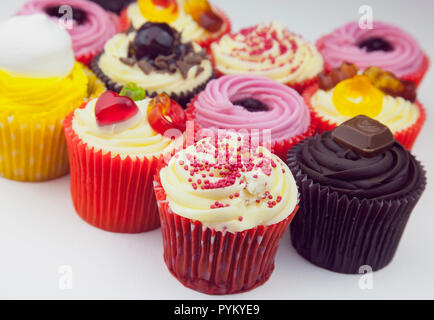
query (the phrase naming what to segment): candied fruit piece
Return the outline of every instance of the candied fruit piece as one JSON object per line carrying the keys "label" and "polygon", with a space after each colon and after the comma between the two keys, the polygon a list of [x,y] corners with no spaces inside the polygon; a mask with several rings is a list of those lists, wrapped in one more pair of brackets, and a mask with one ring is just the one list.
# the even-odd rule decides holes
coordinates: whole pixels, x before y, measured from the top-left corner
{"label": "candied fruit piece", "polygon": [[336,86],[340,82],[346,79],[352,78],[357,74],[358,70],[356,66],[352,64],[346,63],[345,62],[338,68],[334,68],[330,73],[323,72],[318,75],[318,79],[319,85],[322,90],[329,90]]}
{"label": "candied fruit piece", "polygon": [[170,23],[174,21],[178,18],[179,14],[179,10],[178,5],[176,0],[138,0],[138,4],[141,12],[144,17],[149,21],[154,22],[163,22]]}
{"label": "candied fruit piece", "polygon": [[339,113],[345,116],[353,117],[362,114],[374,118],[381,112],[383,104],[383,93],[378,89],[372,85],[368,77],[363,75],[358,75],[352,78],[342,81],[335,87],[333,94],[333,102],[335,107]]}
{"label": "candied fruit piece", "polygon": [[186,0],[185,2],[184,9],[187,14],[191,15],[194,20],[203,28],[210,32],[216,32],[220,30],[224,22],[222,18],[215,13],[207,0]]}

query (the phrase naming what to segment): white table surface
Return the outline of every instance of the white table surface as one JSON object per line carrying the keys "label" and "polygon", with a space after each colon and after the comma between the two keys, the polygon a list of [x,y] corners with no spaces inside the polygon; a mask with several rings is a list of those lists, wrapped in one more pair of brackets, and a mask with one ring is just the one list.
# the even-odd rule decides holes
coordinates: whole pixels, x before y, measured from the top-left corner
{"label": "white table surface", "polygon": [[[282,241],[276,259],[276,267],[272,276],[266,284],[250,292],[233,296],[215,297],[206,295],[184,288],[167,270],[163,261],[162,242],[159,230],[137,235],[115,234],[99,230],[83,222],[74,211],[69,192],[69,176],[49,182],[35,184],[21,183],[0,179],[0,298],[49,299],[322,299],[417,299],[434,298],[434,209],[431,197],[434,193],[434,150],[431,143],[434,136],[434,120],[431,110],[434,106],[434,72],[430,71],[420,87],[419,97],[428,109],[428,120],[417,141],[413,151],[424,164],[428,172],[428,187],[410,219],[395,257],[390,265],[373,275],[373,289],[361,290],[358,285],[360,276],[337,274],[314,266],[298,255],[290,244],[288,233]],[[359,19],[358,8],[366,1],[330,0],[267,0],[220,0],[215,2],[230,15],[235,30],[255,23],[279,19],[291,29],[311,41],[348,21]],[[416,37],[430,56],[434,58],[434,43],[432,35],[434,28],[434,1],[426,0],[401,1],[387,0],[372,0],[368,2],[373,8],[374,18],[392,22],[403,27]],[[0,22],[13,14],[26,0],[1,0],[0,5]],[[58,269],[65,265],[72,270],[72,288],[65,290],[58,286],[62,276]]]}

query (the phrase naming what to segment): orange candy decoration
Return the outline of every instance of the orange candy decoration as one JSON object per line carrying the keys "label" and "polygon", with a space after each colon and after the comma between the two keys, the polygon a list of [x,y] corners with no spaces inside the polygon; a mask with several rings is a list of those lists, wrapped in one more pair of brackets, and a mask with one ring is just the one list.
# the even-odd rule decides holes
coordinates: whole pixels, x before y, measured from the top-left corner
{"label": "orange candy decoration", "polygon": [[380,90],[373,86],[369,78],[363,75],[358,75],[352,78],[342,81],[336,85],[333,94],[333,102],[335,107],[339,113],[345,116],[353,117],[359,115],[365,115],[373,118],[379,115],[382,109],[384,94]]}
{"label": "orange candy decoration", "polygon": [[203,28],[210,32],[216,32],[220,30],[224,22],[222,18],[215,13],[207,0],[186,0],[185,2],[184,9],[187,14],[191,15],[194,20]]}
{"label": "orange candy decoration", "polygon": [[186,116],[184,111],[182,107],[177,103],[169,98],[166,94],[162,93],[153,98],[149,103],[147,115],[150,126],[157,132],[165,136],[166,134],[171,133],[173,129],[180,130],[178,131],[184,132],[186,128]]}
{"label": "orange candy decoration", "polygon": [[178,5],[176,0],[138,0],[138,4],[141,12],[144,17],[150,22],[163,23],[170,23],[174,21],[178,18],[179,14],[179,10]]}

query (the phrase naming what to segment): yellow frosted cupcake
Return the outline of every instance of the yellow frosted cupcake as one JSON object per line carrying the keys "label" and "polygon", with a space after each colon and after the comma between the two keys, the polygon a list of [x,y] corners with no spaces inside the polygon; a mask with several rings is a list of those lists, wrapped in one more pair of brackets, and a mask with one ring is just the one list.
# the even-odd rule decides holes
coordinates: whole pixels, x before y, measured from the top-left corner
{"label": "yellow frosted cupcake", "polygon": [[66,31],[43,15],[16,16],[0,24],[0,40],[2,44],[0,56],[0,176],[10,179],[22,181],[42,181],[62,176],[68,172],[68,155],[62,125],[63,119],[75,108],[81,105],[89,95],[88,90],[93,96],[104,89],[93,80],[92,86],[88,87],[89,79],[81,65],[75,61],[70,37]]}

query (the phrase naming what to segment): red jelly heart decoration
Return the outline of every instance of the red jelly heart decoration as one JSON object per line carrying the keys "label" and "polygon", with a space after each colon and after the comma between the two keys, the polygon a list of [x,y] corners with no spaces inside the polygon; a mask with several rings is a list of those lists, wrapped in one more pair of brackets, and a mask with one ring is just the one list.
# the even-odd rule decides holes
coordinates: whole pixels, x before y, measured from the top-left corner
{"label": "red jelly heart decoration", "polygon": [[174,129],[184,132],[186,128],[186,118],[185,113],[183,109],[179,104],[172,100],[165,94],[160,94],[152,99],[149,104],[148,111],[148,120],[151,127],[157,132],[163,135],[169,130]]}
{"label": "red jelly heart decoration", "polygon": [[99,126],[103,126],[110,125],[125,121],[131,118],[136,115],[139,109],[134,101],[130,98],[126,96],[120,96],[116,93],[112,91],[107,91],[98,98],[95,108],[95,114],[97,123]]}

